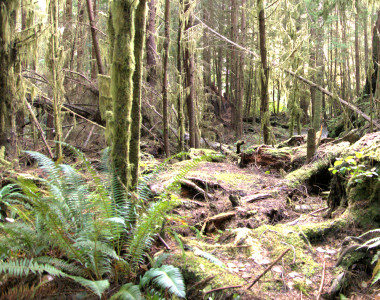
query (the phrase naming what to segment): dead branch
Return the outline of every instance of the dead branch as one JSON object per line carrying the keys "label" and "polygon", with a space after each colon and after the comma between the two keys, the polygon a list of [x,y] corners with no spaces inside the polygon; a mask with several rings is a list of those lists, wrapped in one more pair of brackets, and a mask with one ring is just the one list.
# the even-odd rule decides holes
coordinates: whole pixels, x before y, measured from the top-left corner
{"label": "dead branch", "polygon": [[194,190],[200,194],[206,199],[213,199],[213,196],[192,182],[188,180],[184,179],[183,179],[181,180],[180,181],[181,185],[187,186],[189,188]]}
{"label": "dead branch", "polygon": [[195,287],[204,285],[216,277],[215,275],[212,275],[196,283],[189,288],[188,287],[188,291],[189,291],[195,288]]}
{"label": "dead branch", "polygon": [[321,281],[320,286],[318,291],[318,295],[316,299],[317,300],[319,300],[320,299],[323,288],[324,283],[325,275],[326,262],[324,260],[323,264],[323,268]]}
{"label": "dead branch", "polygon": [[51,158],[54,158],[54,156],[45,138],[44,133],[30,105],[24,96],[23,98],[29,112],[32,117],[33,121],[35,124],[38,130],[40,131],[41,135],[41,136],[46,147]]}
{"label": "dead branch", "polygon": [[331,97],[334,99],[336,99],[342,104],[346,106],[361,116],[366,120],[373,123],[376,127],[380,129],[380,125],[377,121],[373,120],[370,119],[372,118],[363,112],[358,108],[352,104],[335,95],[322,87],[307,79],[303,77],[298,75],[294,72],[289,70],[284,69],[285,72],[300,80],[317,89],[322,92],[322,93]]}
{"label": "dead branch", "polygon": [[205,295],[215,292],[227,289],[240,288],[244,286],[242,285],[238,285],[234,286],[230,286],[224,287],[213,289],[204,293],[204,295]]}
{"label": "dead branch", "polygon": [[252,203],[256,201],[266,199],[272,197],[272,195],[270,194],[258,194],[251,196],[247,196],[242,199],[242,201],[248,203]]}
{"label": "dead branch", "polygon": [[291,250],[291,248],[287,248],[284,252],[282,252],[280,256],[274,261],[258,276],[256,278],[247,288],[247,290],[251,288],[254,284],[270,270],[286,253]]}
{"label": "dead branch", "polygon": [[171,250],[171,248],[170,247],[160,235],[159,233],[157,236],[158,238],[165,247],[167,250]]}

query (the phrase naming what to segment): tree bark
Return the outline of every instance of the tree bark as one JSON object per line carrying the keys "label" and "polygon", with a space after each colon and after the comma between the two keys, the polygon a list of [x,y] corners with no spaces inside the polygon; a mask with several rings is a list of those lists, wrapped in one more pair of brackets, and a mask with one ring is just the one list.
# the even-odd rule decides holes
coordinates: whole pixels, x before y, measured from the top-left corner
{"label": "tree bark", "polygon": [[149,5],[149,16],[147,24],[147,39],[146,44],[147,66],[147,82],[153,87],[155,87],[157,79],[156,68],[157,61],[156,63],[157,48],[155,40],[156,28],[156,21],[155,23],[156,15],[156,0],[150,0]]}
{"label": "tree bark", "polygon": [[101,57],[100,47],[99,46],[97,35],[95,24],[95,20],[94,13],[92,5],[92,0],[86,0],[87,2],[87,6],[88,14],[91,30],[91,31],[93,46],[97,63],[98,71],[99,74],[105,74]]}

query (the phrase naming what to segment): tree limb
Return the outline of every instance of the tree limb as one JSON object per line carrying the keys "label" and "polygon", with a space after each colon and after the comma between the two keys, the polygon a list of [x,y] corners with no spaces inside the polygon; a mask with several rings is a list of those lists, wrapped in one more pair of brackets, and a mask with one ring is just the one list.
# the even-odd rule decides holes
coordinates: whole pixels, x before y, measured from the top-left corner
{"label": "tree limb", "polygon": [[[371,117],[366,114],[360,110],[360,109],[348,102],[330,92],[322,87],[303,77],[298,75],[294,72],[289,70],[283,69],[285,72],[300,80],[317,89],[322,92],[322,93],[331,97],[334,99],[336,99],[342,104],[346,106],[361,116],[366,120],[370,122],[371,122]],[[372,122],[376,127],[380,129],[380,125],[377,121],[373,120],[372,121]]]}

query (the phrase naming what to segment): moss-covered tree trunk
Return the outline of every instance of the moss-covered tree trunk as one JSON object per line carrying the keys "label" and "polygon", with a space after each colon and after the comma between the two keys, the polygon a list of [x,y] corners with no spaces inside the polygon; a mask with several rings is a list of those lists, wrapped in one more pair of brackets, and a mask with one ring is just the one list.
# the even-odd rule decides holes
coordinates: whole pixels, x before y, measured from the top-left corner
{"label": "moss-covered tree trunk", "polygon": [[185,0],[185,14],[187,18],[185,29],[187,36],[188,41],[184,51],[184,63],[186,74],[186,87],[189,91],[187,97],[186,96],[188,114],[189,124],[190,146],[192,148],[199,148],[200,144],[199,139],[199,130],[197,124],[196,112],[195,99],[195,69],[195,60],[193,51],[190,47],[191,33],[191,29],[193,25],[192,5],[191,5],[189,0]]}
{"label": "moss-covered tree trunk", "polygon": [[47,54],[48,66],[50,72],[49,77],[49,83],[52,88],[53,92],[53,113],[55,136],[54,138],[57,143],[56,146],[55,156],[58,158],[62,156],[62,146],[60,142],[62,141],[62,117],[61,108],[63,101],[63,77],[61,69],[63,65],[63,48],[59,44],[59,33],[58,29],[59,15],[59,8],[57,0],[51,0],[49,6],[49,16],[51,25],[51,31],[49,41],[49,50]]}
{"label": "moss-covered tree trunk", "polygon": [[12,122],[13,106],[12,102],[14,99],[14,90],[12,87],[12,69],[16,60],[16,56],[17,52],[15,47],[13,35],[15,31],[16,10],[18,6],[18,1],[0,0],[0,62],[1,66],[0,79],[0,148],[5,146],[6,153],[9,153],[13,146],[12,143]]}
{"label": "moss-covered tree trunk", "polygon": [[164,145],[166,157],[170,156],[169,141],[169,133],[168,126],[169,128],[168,111],[168,67],[169,55],[170,33],[170,0],[165,0],[165,31],[164,54],[164,62],[163,69],[164,67],[163,82],[163,123],[164,141]]}
{"label": "moss-covered tree trunk", "polygon": [[146,53],[147,61],[147,82],[153,87],[155,87],[157,79],[157,69],[156,71],[157,65],[156,59],[157,53],[157,48],[155,39],[156,31],[156,0],[149,0],[149,15],[147,25],[147,38],[146,43],[147,55]]}
{"label": "moss-covered tree trunk", "polygon": [[131,134],[130,147],[129,160],[131,167],[131,180],[132,186],[136,186],[138,181],[139,173],[140,139],[141,117],[141,100],[142,78],[143,56],[143,51],[145,34],[146,22],[147,0],[140,0],[136,10],[135,21],[134,55],[136,64],[133,76],[133,92],[132,115]]}
{"label": "moss-covered tree trunk", "polygon": [[259,27],[260,45],[261,66],[262,70],[261,75],[261,103],[260,110],[261,120],[261,124],[263,135],[264,143],[268,145],[271,141],[270,136],[270,123],[269,100],[268,90],[269,78],[269,69],[267,61],[266,35],[265,14],[263,0],[257,0],[258,10]]}
{"label": "moss-covered tree trunk", "polygon": [[111,86],[113,102],[113,116],[114,120],[112,152],[111,157],[114,170],[123,184],[128,188],[131,183],[131,177],[129,167],[129,143],[131,135],[131,113],[133,94],[133,82],[132,78],[135,67],[135,63],[133,43],[134,37],[134,13],[136,0],[113,0],[112,5],[112,16],[115,35],[113,54],[112,75]]}
{"label": "moss-covered tree trunk", "polygon": [[183,57],[182,53],[183,49],[182,45],[182,41],[184,26],[183,14],[184,10],[183,5],[183,0],[180,0],[179,17],[178,25],[177,48],[177,60],[178,82],[178,99],[177,103],[178,117],[177,124],[178,122],[178,152],[184,151],[184,137],[185,131],[183,107],[183,90],[182,61]]}

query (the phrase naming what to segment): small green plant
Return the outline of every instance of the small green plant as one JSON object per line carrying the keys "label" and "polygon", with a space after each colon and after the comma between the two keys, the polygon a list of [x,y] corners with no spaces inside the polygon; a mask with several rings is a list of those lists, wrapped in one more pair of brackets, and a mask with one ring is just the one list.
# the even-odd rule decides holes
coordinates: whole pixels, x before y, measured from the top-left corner
{"label": "small green plant", "polygon": [[349,156],[345,158],[339,158],[334,162],[334,166],[328,169],[334,174],[340,174],[344,178],[349,179],[349,184],[362,183],[365,178],[369,178],[378,177],[377,171],[375,167],[368,170],[369,166],[362,163],[366,156],[361,152],[355,152],[355,156]]}

